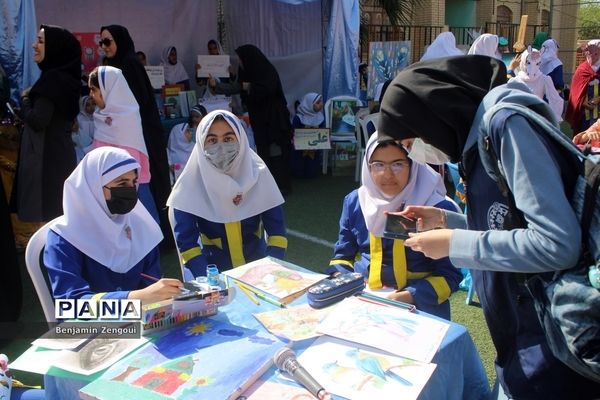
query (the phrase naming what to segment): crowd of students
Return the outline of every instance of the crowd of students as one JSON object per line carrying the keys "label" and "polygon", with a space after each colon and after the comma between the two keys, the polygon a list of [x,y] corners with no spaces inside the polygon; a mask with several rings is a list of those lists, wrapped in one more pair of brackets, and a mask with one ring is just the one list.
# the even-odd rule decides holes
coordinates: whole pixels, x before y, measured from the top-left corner
{"label": "crowd of students", "polygon": [[[228,80],[209,78],[204,83],[211,94],[239,94],[248,110],[257,150],[253,150],[243,122],[233,112],[193,107],[189,122],[173,128],[168,158],[153,92],[127,29],[118,25],[102,26],[100,43],[107,58],[89,76],[90,97],[79,97],[79,43],[64,28],[42,25],[33,49],[43,75],[23,97],[25,125],[17,175],[16,205],[21,220],[52,221],[43,257],[55,298],[138,298],[146,302],[170,298],[180,291],[181,280],[161,278],[158,243],[171,235],[171,223],[187,281],[206,274],[206,265],[215,264],[224,271],[268,255],[284,258],[288,242],[282,205],[290,187],[290,158],[297,176],[314,176],[320,169],[320,153],[295,152],[291,146],[292,127],[320,127],[324,124],[322,95],[310,92],[300,101],[295,118],[290,118],[278,73],[258,47],[248,44],[235,49],[241,63]],[[517,206],[526,224],[510,227],[505,219],[508,203],[485,170],[476,148],[484,113],[496,104],[521,104],[555,124],[562,118],[561,80],[551,79],[562,66],[556,59],[557,43],[547,38],[541,43],[542,53],[530,47],[522,54],[516,76],[507,83],[507,68],[498,58],[499,37],[483,34],[465,56],[456,47],[450,32],[442,33],[427,50],[421,62],[404,69],[383,89],[378,128],[368,139],[362,164],[361,185],[344,198],[338,235],[328,271],[332,276],[354,270],[362,273],[371,289],[391,288],[390,298],[418,305],[418,309],[450,320],[449,296],[458,289],[461,275],[457,265],[470,268],[496,350],[498,380],[508,397],[517,399],[592,398],[600,395],[598,385],[574,373],[551,355],[531,300],[517,274],[549,272],[569,268],[579,256],[580,228],[564,194],[571,184],[559,166],[567,164],[540,138],[526,117],[501,112],[491,123],[496,133],[492,139]],[[583,99],[590,81],[598,78],[599,42],[591,41],[585,49],[586,61],[577,69],[566,118],[573,126],[577,143],[600,139],[596,124],[590,124],[590,101]],[[467,187],[467,216],[447,197],[442,177],[427,164],[435,152],[435,164],[461,161]],[[383,238],[383,228],[388,212],[416,218],[421,231],[405,240]],[[176,47],[168,46],[163,55],[166,82],[189,84],[189,77],[177,60]],[[211,53],[223,52],[217,41],[207,43]],[[147,282],[141,274],[153,275],[158,282]],[[173,208],[172,222],[168,220],[166,206]]]}

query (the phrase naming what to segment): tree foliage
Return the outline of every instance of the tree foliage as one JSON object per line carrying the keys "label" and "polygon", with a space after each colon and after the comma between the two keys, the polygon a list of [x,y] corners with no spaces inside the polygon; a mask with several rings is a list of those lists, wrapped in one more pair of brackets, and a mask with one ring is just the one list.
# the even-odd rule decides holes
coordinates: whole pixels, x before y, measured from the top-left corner
{"label": "tree foliage", "polygon": [[600,4],[590,4],[581,6],[579,13],[580,26],[579,31],[579,39],[586,40],[592,39],[596,39],[600,38]]}

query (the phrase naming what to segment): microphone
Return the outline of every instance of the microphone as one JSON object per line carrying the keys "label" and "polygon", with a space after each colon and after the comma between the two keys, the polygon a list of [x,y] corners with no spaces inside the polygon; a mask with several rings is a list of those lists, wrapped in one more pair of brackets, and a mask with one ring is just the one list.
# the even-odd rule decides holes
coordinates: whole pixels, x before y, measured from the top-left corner
{"label": "microphone", "polygon": [[273,358],[275,364],[279,370],[287,373],[293,377],[295,381],[303,386],[313,395],[318,399],[324,399],[329,398],[329,396],[325,389],[299,364],[294,351],[289,348],[284,347],[275,354]]}

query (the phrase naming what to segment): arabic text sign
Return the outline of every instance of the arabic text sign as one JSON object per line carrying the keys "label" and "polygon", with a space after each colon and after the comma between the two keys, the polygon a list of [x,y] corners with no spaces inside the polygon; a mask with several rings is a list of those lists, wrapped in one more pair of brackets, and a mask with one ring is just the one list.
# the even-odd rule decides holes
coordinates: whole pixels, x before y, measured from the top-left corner
{"label": "arabic text sign", "polygon": [[294,148],[297,150],[323,150],[331,148],[330,141],[330,134],[329,129],[322,128],[322,129],[315,128],[313,129],[295,129],[294,134]]}
{"label": "arabic text sign", "polygon": [[197,58],[198,63],[201,67],[197,72],[197,77],[202,78],[202,77],[206,78],[209,77],[209,73],[213,77],[229,77],[230,56],[226,55],[198,55]]}

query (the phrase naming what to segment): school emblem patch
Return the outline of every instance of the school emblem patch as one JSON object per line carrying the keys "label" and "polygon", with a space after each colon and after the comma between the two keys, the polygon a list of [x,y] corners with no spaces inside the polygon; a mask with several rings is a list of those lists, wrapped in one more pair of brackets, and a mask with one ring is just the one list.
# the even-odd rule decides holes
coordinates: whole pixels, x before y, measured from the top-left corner
{"label": "school emblem patch", "polygon": [[504,224],[505,218],[508,213],[508,207],[504,204],[498,202],[494,202],[488,210],[488,223],[489,229],[494,230],[504,230]]}
{"label": "school emblem patch", "polygon": [[241,203],[242,199],[242,194],[239,194],[235,196],[232,201],[233,201],[233,204],[237,206]]}

